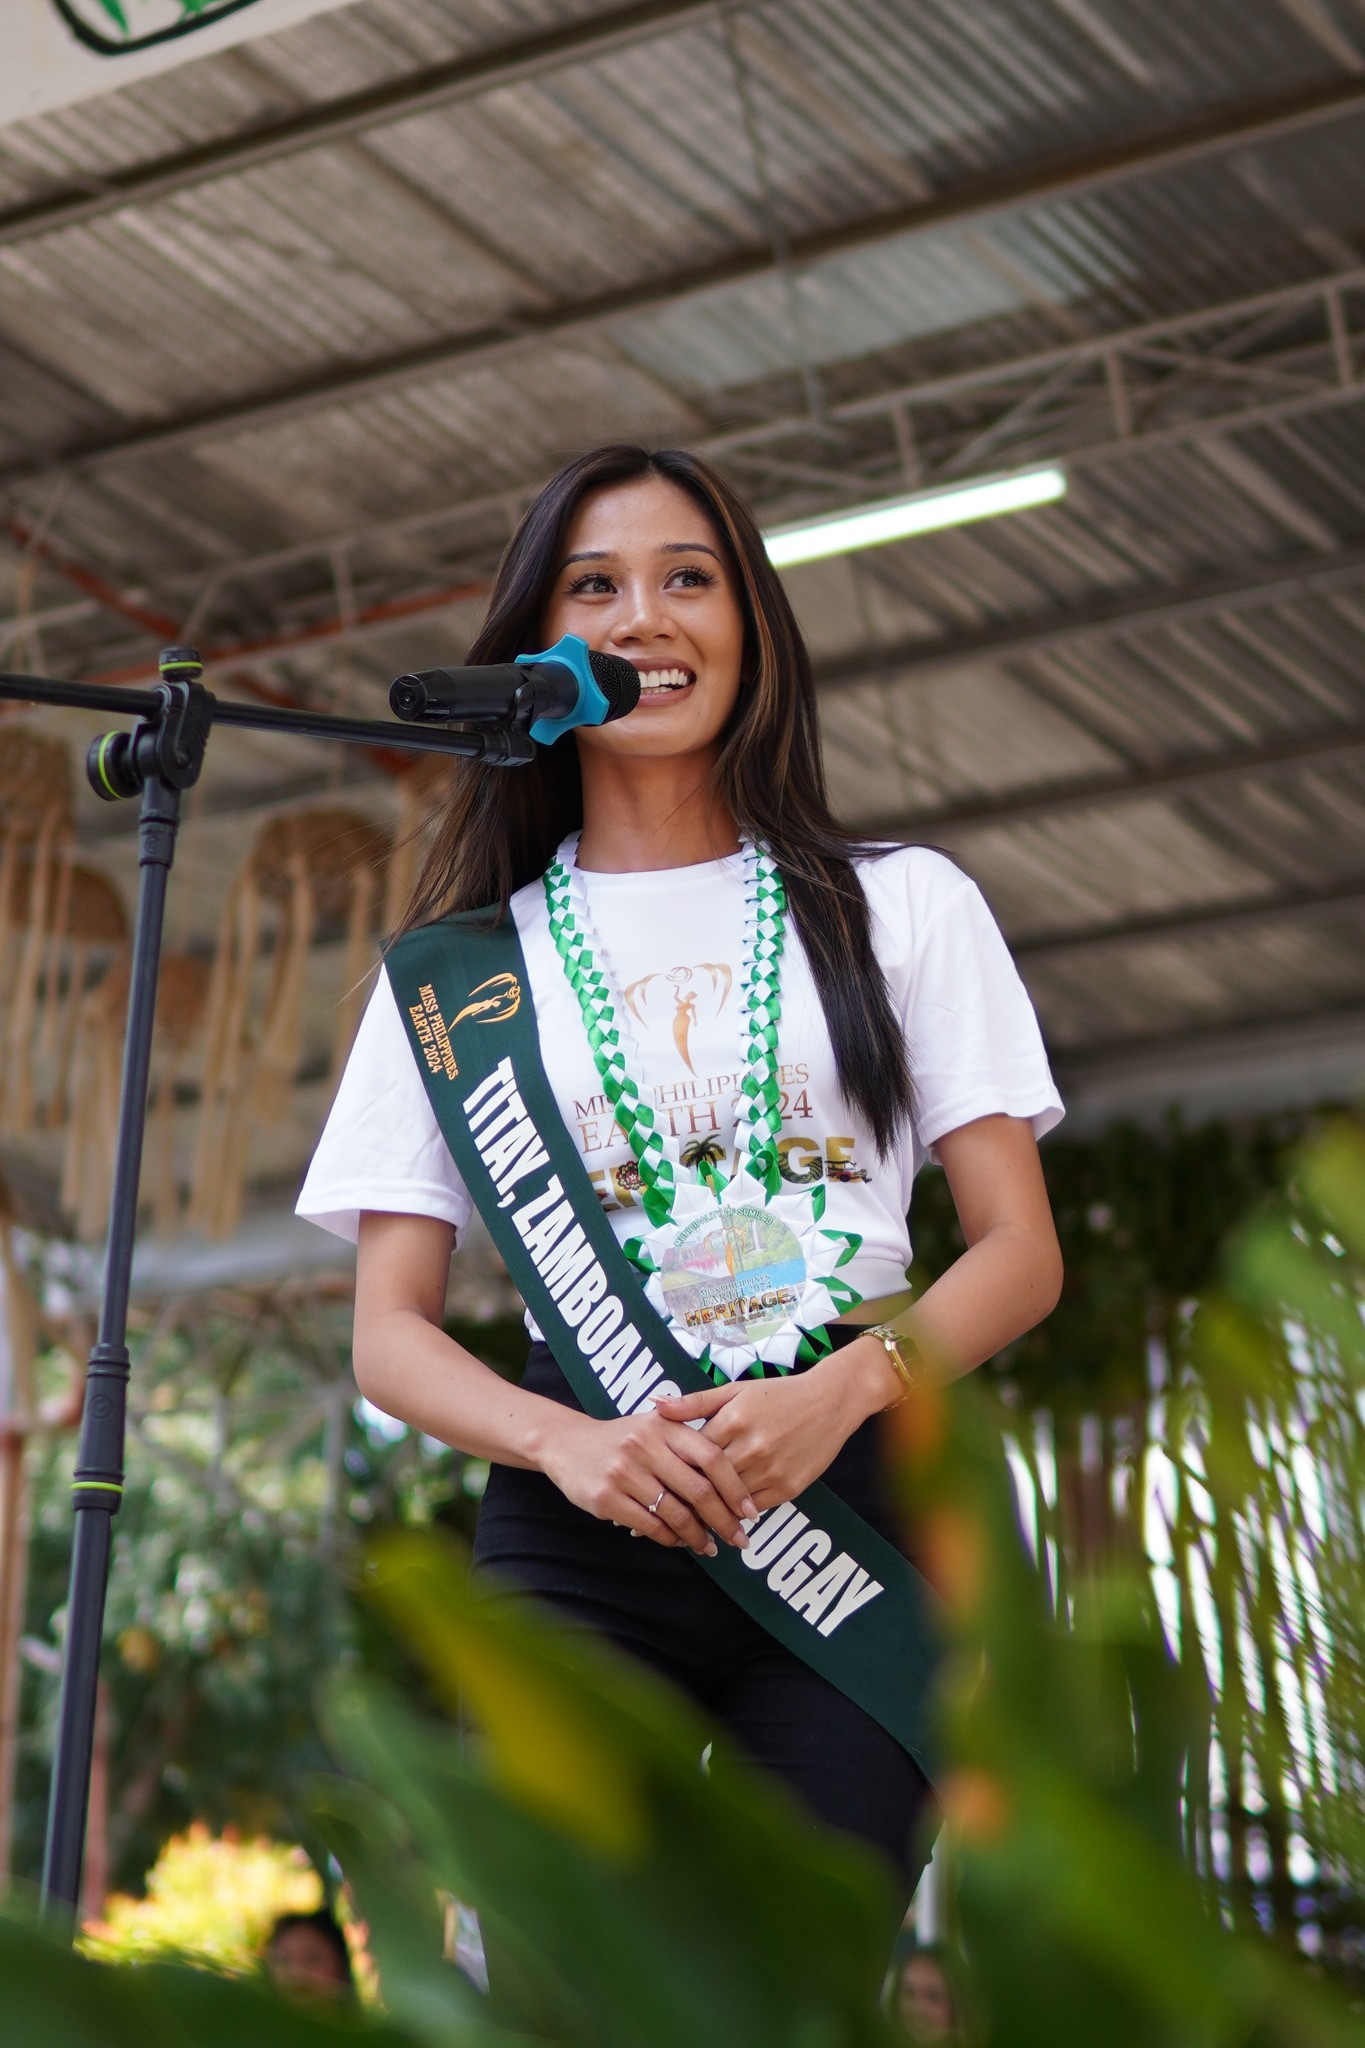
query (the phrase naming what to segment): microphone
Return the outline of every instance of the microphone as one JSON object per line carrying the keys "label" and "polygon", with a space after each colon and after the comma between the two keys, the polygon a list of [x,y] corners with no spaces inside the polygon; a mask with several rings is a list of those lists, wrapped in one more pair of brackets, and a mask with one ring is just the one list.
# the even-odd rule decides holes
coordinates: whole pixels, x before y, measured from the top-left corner
{"label": "microphone", "polygon": [[443,668],[400,676],[390,685],[389,702],[394,715],[408,723],[492,723],[526,731],[539,744],[549,746],[574,727],[603,724],[634,711],[640,696],[639,672],[628,660],[589,649],[579,636],[568,634],[543,653],[517,656],[513,662],[462,668]]}

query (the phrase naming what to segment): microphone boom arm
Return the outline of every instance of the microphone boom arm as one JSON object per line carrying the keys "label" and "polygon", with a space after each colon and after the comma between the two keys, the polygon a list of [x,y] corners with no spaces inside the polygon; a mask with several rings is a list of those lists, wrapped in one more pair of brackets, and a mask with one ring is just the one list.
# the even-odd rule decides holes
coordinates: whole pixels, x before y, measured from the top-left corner
{"label": "microphone boom arm", "polygon": [[[414,725],[393,719],[369,720],[341,717],[302,707],[276,707],[219,699],[196,682],[191,687],[209,708],[209,723],[409,752],[439,752],[506,766],[530,757],[530,753],[506,753],[498,746],[499,732],[491,726]],[[0,700],[85,709],[156,719],[162,715],[162,698],[157,690],[135,690],[106,685],[72,683],[13,672],[0,672]],[[166,650],[167,656],[188,650]]]}

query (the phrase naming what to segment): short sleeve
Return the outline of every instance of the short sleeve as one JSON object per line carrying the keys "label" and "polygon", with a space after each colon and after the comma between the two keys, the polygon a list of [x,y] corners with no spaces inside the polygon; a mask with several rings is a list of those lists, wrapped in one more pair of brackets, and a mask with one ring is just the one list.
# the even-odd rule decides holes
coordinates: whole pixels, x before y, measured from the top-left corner
{"label": "short sleeve", "polygon": [[1038,1138],[1062,1120],[1064,1109],[1052,1076],[1035,1012],[1001,933],[977,886],[942,856],[912,848],[906,862],[905,922],[900,945],[905,1028],[915,1102],[916,1137],[927,1152],[941,1136],[983,1116],[997,1114],[1029,1119]]}
{"label": "short sleeve", "polygon": [[473,1207],[429,1103],[386,972],[382,971],[362,1018],[338,1091],[296,1203],[297,1214],[354,1243],[361,1211],[372,1211],[430,1216],[451,1223],[461,1238]]}

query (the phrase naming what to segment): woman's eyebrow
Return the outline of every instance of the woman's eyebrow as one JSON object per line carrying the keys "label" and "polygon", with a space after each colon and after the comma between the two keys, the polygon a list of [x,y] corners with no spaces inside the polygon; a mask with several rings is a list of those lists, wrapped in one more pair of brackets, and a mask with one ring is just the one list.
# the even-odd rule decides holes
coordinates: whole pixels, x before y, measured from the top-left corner
{"label": "woman's eyebrow", "polygon": [[[704,552],[720,563],[721,558],[717,551],[705,543],[698,541],[688,542],[679,541],[660,544],[660,553]],[[586,561],[599,561],[611,559],[614,551],[604,549],[579,551],[568,555],[561,564],[561,571],[574,563]]]}
{"label": "woman's eyebrow", "polygon": [[720,563],[721,558],[717,551],[705,543],[699,541],[689,542],[678,541],[662,544],[660,552],[676,553],[685,552],[704,552]]}

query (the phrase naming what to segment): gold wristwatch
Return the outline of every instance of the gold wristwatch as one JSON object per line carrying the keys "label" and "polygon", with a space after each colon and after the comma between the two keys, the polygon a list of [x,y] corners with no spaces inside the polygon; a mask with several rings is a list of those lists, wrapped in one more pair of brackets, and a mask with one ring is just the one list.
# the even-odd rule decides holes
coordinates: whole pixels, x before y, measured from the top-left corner
{"label": "gold wristwatch", "polygon": [[902,1384],[903,1392],[888,1407],[900,1405],[918,1385],[922,1376],[923,1358],[913,1338],[897,1330],[889,1323],[866,1327],[863,1333],[878,1340],[885,1350],[889,1361]]}

